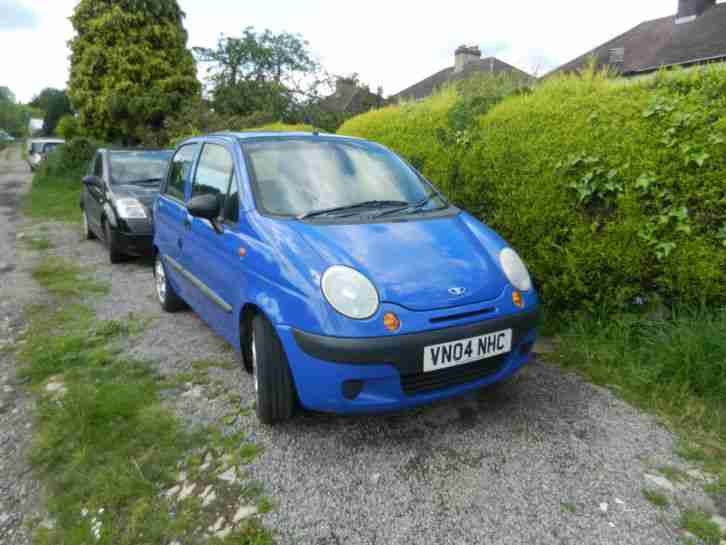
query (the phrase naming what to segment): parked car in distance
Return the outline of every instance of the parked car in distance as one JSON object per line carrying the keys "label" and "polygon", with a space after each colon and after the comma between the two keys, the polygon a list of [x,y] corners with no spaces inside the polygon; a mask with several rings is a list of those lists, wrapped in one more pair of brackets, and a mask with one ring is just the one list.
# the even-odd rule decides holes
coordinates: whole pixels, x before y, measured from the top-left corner
{"label": "parked car in distance", "polygon": [[46,159],[49,153],[59,146],[66,142],[62,139],[44,138],[42,139],[32,139],[28,141],[28,163],[31,169],[34,170]]}
{"label": "parked car in distance", "polygon": [[14,142],[15,138],[6,132],[2,130],[0,130],[0,142]]}
{"label": "parked car in distance", "polygon": [[152,216],[153,204],[165,175],[172,152],[168,150],[111,149],[99,149],[89,165],[87,174],[83,179],[80,202],[83,222],[83,231],[87,239],[99,238],[105,242],[111,263],[118,263],[128,256],[150,255],[152,246]]}
{"label": "parked car in distance", "polygon": [[254,375],[257,417],[266,424],[290,418],[297,403],[308,409],[339,413],[369,413],[403,409],[462,394],[506,379],[527,363],[536,338],[538,299],[525,264],[498,234],[450,203],[418,172],[388,149],[364,140],[319,134],[226,133],[188,139],[177,148],[155,206],[154,269],[157,297],[163,309],[173,311],[189,305],[241,354],[245,368]]}

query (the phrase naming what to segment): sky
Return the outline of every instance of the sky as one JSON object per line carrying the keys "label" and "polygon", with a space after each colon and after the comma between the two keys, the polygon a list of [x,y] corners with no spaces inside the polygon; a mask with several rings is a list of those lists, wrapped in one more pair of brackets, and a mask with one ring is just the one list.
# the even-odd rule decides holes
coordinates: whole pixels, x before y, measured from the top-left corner
{"label": "sky", "polygon": [[[355,73],[373,89],[382,87],[387,97],[454,63],[454,51],[459,44],[478,45],[485,55],[493,55],[522,69],[541,74],[590,50],[646,20],[674,14],[679,0],[564,0],[507,2],[459,0],[435,2],[400,0],[369,0],[359,3],[323,0],[178,0],[186,14],[185,25],[189,33],[189,46],[213,47],[221,33],[231,36],[239,35],[245,27],[299,33],[309,42],[311,51],[330,73],[344,75]],[[0,86],[9,86],[20,101],[26,102],[45,87],[64,88],[68,79],[69,59],[67,43],[74,35],[69,18],[78,0],[0,0]]]}

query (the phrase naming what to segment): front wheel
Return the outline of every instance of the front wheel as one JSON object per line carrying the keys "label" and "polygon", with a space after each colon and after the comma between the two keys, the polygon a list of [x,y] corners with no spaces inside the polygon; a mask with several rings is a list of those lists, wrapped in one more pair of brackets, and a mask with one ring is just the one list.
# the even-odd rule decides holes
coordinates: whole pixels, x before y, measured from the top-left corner
{"label": "front wheel", "polygon": [[170,313],[182,310],[186,306],[184,302],[178,295],[169,281],[166,273],[161,254],[157,252],[155,258],[154,271],[155,287],[158,300],[163,310]]}
{"label": "front wheel", "polygon": [[109,260],[111,264],[117,264],[122,262],[126,257],[120,249],[117,238],[114,232],[112,231],[108,221],[104,221],[104,235],[109,255]]}
{"label": "front wheel", "polygon": [[86,209],[84,208],[82,211],[82,231],[84,236],[86,240],[91,240],[97,238],[93,232],[90,228]]}
{"label": "front wheel", "polygon": [[251,347],[251,353],[256,399],[256,412],[259,420],[265,424],[273,424],[290,419],[294,414],[296,394],[286,355],[279,339],[272,325],[263,316],[259,315],[254,317],[252,324]]}

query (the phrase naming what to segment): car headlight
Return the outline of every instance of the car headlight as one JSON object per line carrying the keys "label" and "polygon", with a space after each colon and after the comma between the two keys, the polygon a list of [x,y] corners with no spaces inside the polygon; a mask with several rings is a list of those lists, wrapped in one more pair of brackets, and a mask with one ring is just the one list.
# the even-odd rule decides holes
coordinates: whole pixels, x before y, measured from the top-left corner
{"label": "car headlight", "polygon": [[122,198],[124,199],[119,199],[115,202],[117,211],[119,216],[124,219],[143,219],[147,218],[145,207],[136,199],[132,198]]}
{"label": "car headlight", "polygon": [[499,255],[500,264],[502,269],[509,281],[515,289],[526,292],[532,290],[532,284],[530,276],[525,264],[516,252],[510,248],[504,248]]}
{"label": "car headlight", "polygon": [[375,314],[379,306],[378,292],[371,282],[361,273],[351,268],[343,266],[332,266],[323,275],[321,285],[324,296],[334,309],[347,317],[360,320],[369,318]]}

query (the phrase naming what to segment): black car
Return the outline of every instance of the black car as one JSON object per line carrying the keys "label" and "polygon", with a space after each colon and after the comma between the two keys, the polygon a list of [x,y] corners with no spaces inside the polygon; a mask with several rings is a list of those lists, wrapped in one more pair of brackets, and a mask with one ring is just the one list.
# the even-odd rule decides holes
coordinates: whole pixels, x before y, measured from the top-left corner
{"label": "black car", "polygon": [[153,233],[152,213],[154,200],[158,194],[161,182],[165,175],[172,152],[167,150],[111,149],[99,149],[90,164],[88,174],[84,177],[80,203],[83,215],[83,231],[87,239],[101,238],[108,248],[111,263],[118,263],[128,256],[143,256],[151,253]]}

